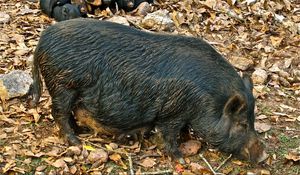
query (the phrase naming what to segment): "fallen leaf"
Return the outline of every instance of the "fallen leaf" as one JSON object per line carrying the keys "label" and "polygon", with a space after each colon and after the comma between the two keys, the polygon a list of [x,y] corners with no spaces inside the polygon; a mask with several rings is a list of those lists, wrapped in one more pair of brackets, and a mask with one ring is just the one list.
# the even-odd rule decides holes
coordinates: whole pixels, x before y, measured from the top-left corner
{"label": "fallen leaf", "polygon": [[77,169],[75,165],[72,166],[68,169],[70,169],[70,173],[73,174],[75,174],[77,171]]}
{"label": "fallen leaf", "polygon": [[256,119],[259,120],[267,119],[268,117],[267,116],[262,114],[262,115],[257,116]]}
{"label": "fallen leaf", "polygon": [[185,170],[184,169],[183,165],[179,164],[176,164],[175,166],[175,170],[177,173],[181,173]]}
{"label": "fallen leaf", "polygon": [[89,151],[94,151],[95,149],[95,148],[89,145],[84,145],[83,148]]}
{"label": "fallen leaf", "polygon": [[265,123],[255,122],[255,130],[259,132],[257,133],[261,133],[269,131],[271,128],[271,126]]}
{"label": "fallen leaf", "polygon": [[40,167],[39,165],[36,169],[36,171],[39,171],[37,172],[45,170],[47,167],[48,166],[42,165]]}
{"label": "fallen leaf", "polygon": [[300,159],[300,150],[294,149],[296,150],[293,150],[289,151],[287,155],[285,155],[285,158],[289,160],[291,160],[295,162],[299,161]]}
{"label": "fallen leaf", "polygon": [[4,166],[2,169],[2,171],[4,174],[16,165],[15,160],[9,160]]}
{"label": "fallen leaf", "polygon": [[182,172],[181,175],[197,175],[194,173],[190,172],[190,170],[186,170]]}
{"label": "fallen leaf", "polygon": [[121,156],[119,154],[115,153],[111,155],[110,154],[109,158],[114,161],[117,162],[121,160]]}
{"label": "fallen leaf", "polygon": [[38,122],[40,118],[40,115],[39,114],[35,108],[31,109],[27,112],[33,116],[35,123],[39,123]]}
{"label": "fallen leaf", "polygon": [[270,38],[271,42],[274,47],[278,47],[281,43],[283,39],[282,37],[277,37],[271,36]]}
{"label": "fallen leaf", "polygon": [[63,160],[68,163],[73,163],[74,161],[74,159],[70,157],[64,157]]}
{"label": "fallen leaf", "polygon": [[242,162],[238,160],[232,160],[232,163],[240,166],[243,165],[243,162]]}
{"label": "fallen leaf", "polygon": [[268,170],[263,169],[263,170],[260,171],[260,175],[271,175],[270,171]]}
{"label": "fallen leaf", "polygon": [[144,167],[146,168],[150,168],[154,166],[156,163],[154,159],[149,157],[148,157],[144,159],[139,163],[139,164]]}
{"label": "fallen leaf", "polygon": [[80,155],[81,153],[81,149],[77,146],[72,146],[68,148],[67,151],[67,155],[73,156],[74,155]]}
{"label": "fallen leaf", "polygon": [[106,162],[108,158],[108,156],[107,152],[106,152],[102,149],[96,149],[92,151],[91,151],[87,158],[88,158],[89,161],[92,162],[92,163],[97,161]]}
{"label": "fallen leaf", "polygon": [[197,163],[192,162],[190,165],[190,167],[192,171],[193,172],[197,174],[210,174],[211,172],[210,170],[203,166]]}
{"label": "fallen leaf", "polygon": [[63,168],[67,166],[66,162],[62,159],[58,159],[51,165],[57,168]]}
{"label": "fallen leaf", "polygon": [[185,142],[180,145],[180,150],[185,156],[189,156],[197,154],[199,150],[201,147],[201,142],[200,142],[196,140],[190,140],[186,142]]}
{"label": "fallen leaf", "polygon": [[203,2],[204,1],[200,1],[200,3],[201,3],[212,9],[214,9],[215,5],[216,7],[217,1],[215,0],[207,0]]}
{"label": "fallen leaf", "polygon": [[6,87],[4,85],[2,80],[0,80],[0,98],[2,102],[3,102],[8,99],[8,93]]}

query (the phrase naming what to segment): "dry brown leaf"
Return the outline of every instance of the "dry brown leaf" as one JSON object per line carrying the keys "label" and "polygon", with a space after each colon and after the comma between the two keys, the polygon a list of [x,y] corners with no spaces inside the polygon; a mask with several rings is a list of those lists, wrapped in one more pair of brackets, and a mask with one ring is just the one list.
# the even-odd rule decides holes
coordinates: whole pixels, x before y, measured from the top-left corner
{"label": "dry brown leaf", "polygon": [[180,164],[176,164],[175,166],[175,170],[177,173],[181,173],[184,172],[184,166]]}
{"label": "dry brown leaf", "polygon": [[8,116],[2,115],[0,115],[0,121],[3,121],[7,123],[16,125],[18,123],[16,121],[12,119],[7,117]]}
{"label": "dry brown leaf", "polygon": [[36,166],[36,171],[39,171],[37,172],[45,170],[47,167],[48,166],[42,165],[37,167]]}
{"label": "dry brown leaf", "polygon": [[2,80],[0,80],[0,98],[2,102],[6,102],[4,101],[8,99],[8,92],[5,86],[4,85]]}
{"label": "dry brown leaf", "polygon": [[243,164],[244,163],[239,160],[232,160],[232,164],[233,163],[240,166],[243,165]]}
{"label": "dry brown leaf", "polygon": [[68,163],[74,163],[74,159],[70,157],[64,157],[63,160]]}
{"label": "dry brown leaf", "polygon": [[53,164],[52,162],[52,166],[56,167],[57,168],[65,168],[67,165],[65,161],[61,158],[62,159],[57,159]]}
{"label": "dry brown leaf", "polygon": [[97,161],[106,162],[108,158],[108,156],[107,152],[106,152],[102,149],[96,149],[92,151],[91,151],[87,158],[88,158],[89,161],[92,162],[92,163]]}
{"label": "dry brown leaf", "polygon": [[287,155],[285,155],[285,158],[289,160],[291,160],[295,162],[299,161],[300,159],[300,146],[298,151],[297,149],[289,151]]}
{"label": "dry brown leaf", "polygon": [[197,163],[193,163],[193,161],[190,165],[190,167],[192,171],[193,172],[197,174],[211,174],[211,171],[205,167]]}
{"label": "dry brown leaf", "polygon": [[77,171],[77,167],[74,165],[69,168],[70,169],[70,173],[73,174],[75,174]]}
{"label": "dry brown leaf", "polygon": [[270,38],[271,42],[274,47],[279,47],[283,39],[282,37],[277,37],[271,36]]}
{"label": "dry brown leaf", "polygon": [[8,161],[4,166],[2,169],[2,171],[4,174],[15,166],[16,166],[15,160],[10,159],[9,161],[8,159]]}
{"label": "dry brown leaf", "polygon": [[217,1],[215,0],[207,0],[203,2],[204,1],[200,1],[200,3],[201,3],[212,9],[214,9],[217,3]]}
{"label": "dry brown leaf", "polygon": [[156,163],[154,159],[149,157],[148,157],[144,159],[139,163],[139,164],[144,167],[146,168],[150,168],[154,166]]}
{"label": "dry brown leaf", "polygon": [[259,122],[255,122],[255,130],[259,133],[261,133],[269,131],[271,128],[272,127],[268,124]]}
{"label": "dry brown leaf", "polygon": [[31,51],[27,49],[19,49],[17,50],[13,53],[17,56],[22,56],[27,54]]}
{"label": "dry brown leaf", "polygon": [[35,123],[38,123],[40,118],[40,116],[36,109],[34,108],[32,109],[31,109],[27,112],[33,116]]}
{"label": "dry brown leaf", "polygon": [[117,162],[121,160],[121,156],[119,154],[115,153],[111,155],[110,154],[109,158],[114,161]]}
{"label": "dry brown leaf", "polygon": [[67,155],[73,156],[74,155],[80,155],[81,153],[81,149],[77,146],[72,146],[68,148],[67,151]]}
{"label": "dry brown leaf", "polygon": [[6,138],[7,136],[7,134],[6,133],[2,133],[1,135],[0,133],[0,138],[1,140]]}
{"label": "dry brown leaf", "polygon": [[180,145],[180,150],[184,155],[189,156],[197,154],[199,150],[201,147],[201,142],[200,142],[196,140],[190,140],[186,142],[185,142]]}
{"label": "dry brown leaf", "polygon": [[181,175],[195,175],[197,174],[193,173],[189,170],[186,170],[182,172]]}

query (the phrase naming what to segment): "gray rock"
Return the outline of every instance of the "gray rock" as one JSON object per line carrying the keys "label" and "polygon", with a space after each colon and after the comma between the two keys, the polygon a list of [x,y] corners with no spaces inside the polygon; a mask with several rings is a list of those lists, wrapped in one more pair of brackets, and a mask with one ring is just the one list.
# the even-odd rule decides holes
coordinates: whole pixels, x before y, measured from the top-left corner
{"label": "gray rock", "polygon": [[10,17],[7,13],[1,12],[0,13],[0,23],[8,23],[10,21]]}
{"label": "gray rock", "polygon": [[19,70],[14,70],[7,74],[0,75],[0,81],[2,81],[4,86],[6,89],[8,93],[8,97],[9,99],[11,98],[23,96],[29,91],[30,85],[31,85],[33,81],[31,77],[27,72]]}
{"label": "gray rock", "polygon": [[144,28],[157,30],[170,31],[171,29],[174,25],[174,23],[171,18],[168,11],[166,10],[159,10],[152,13],[147,14],[143,20],[142,20],[141,24]]}
{"label": "gray rock", "polygon": [[268,75],[266,71],[260,68],[257,68],[253,73],[252,75],[252,79],[254,84],[264,84],[266,81],[268,77]]}

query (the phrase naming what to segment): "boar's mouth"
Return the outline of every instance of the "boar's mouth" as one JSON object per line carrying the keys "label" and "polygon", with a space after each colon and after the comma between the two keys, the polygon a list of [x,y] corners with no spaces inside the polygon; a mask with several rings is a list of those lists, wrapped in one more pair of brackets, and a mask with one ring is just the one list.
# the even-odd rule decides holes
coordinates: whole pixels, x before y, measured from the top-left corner
{"label": "boar's mouth", "polygon": [[240,159],[249,161],[253,163],[258,163],[262,162],[268,158],[268,154],[265,151],[265,147],[263,143],[258,139],[256,135],[251,133],[248,137],[240,138],[231,138],[228,134],[217,132],[219,133],[214,133],[214,134],[206,132],[205,134],[203,133],[198,133],[197,131],[196,135],[202,138],[207,141],[207,142],[221,151],[232,154],[236,157]]}
{"label": "boar's mouth", "polygon": [[250,137],[250,138],[248,141],[242,148],[239,156],[244,159],[250,160],[250,161],[254,163],[258,163],[262,162],[267,159],[269,155],[266,153],[264,144],[256,137]]}

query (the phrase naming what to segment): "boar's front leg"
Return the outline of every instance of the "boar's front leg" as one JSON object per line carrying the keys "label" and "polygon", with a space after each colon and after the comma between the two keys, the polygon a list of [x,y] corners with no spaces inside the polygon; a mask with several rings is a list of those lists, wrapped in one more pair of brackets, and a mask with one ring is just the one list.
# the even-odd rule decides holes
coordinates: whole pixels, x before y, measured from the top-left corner
{"label": "boar's front leg", "polygon": [[71,90],[64,90],[66,89],[62,90],[58,93],[54,93],[52,96],[52,115],[54,119],[60,130],[60,134],[72,145],[76,145],[81,144],[79,140],[75,135],[74,131],[72,127],[74,126],[74,121],[72,113],[72,109],[73,109],[76,98],[76,92]]}
{"label": "boar's front leg", "polygon": [[173,121],[168,121],[160,124],[156,127],[161,131],[163,139],[164,139],[165,147],[166,152],[172,156],[172,158],[173,158],[179,161],[179,163],[180,163],[184,164],[184,160],[182,156],[182,154],[178,148],[177,140],[177,136],[179,135],[181,130],[185,125],[186,124],[182,121],[181,121],[171,120]]}

